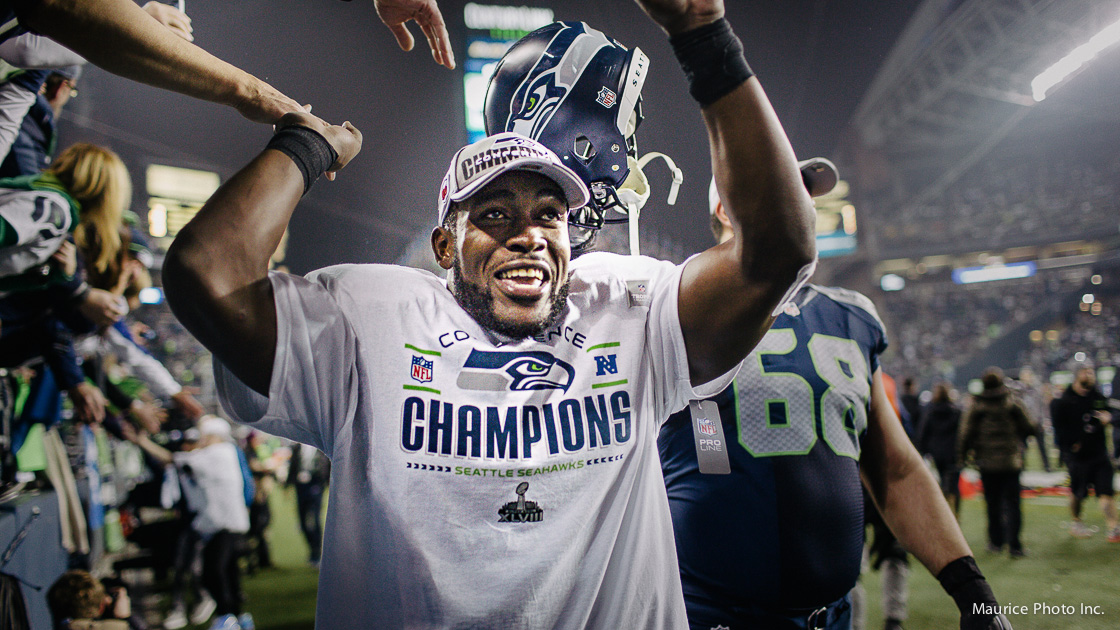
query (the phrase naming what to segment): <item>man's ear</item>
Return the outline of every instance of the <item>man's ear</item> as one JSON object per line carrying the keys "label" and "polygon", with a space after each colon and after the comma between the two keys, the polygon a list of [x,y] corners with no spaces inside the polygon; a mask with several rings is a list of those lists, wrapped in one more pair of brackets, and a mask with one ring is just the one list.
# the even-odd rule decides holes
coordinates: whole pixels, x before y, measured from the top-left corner
{"label": "man's ear", "polygon": [[454,259],[455,240],[453,234],[442,226],[434,228],[431,237],[432,248],[437,262],[442,269],[448,270],[452,268]]}
{"label": "man's ear", "polygon": [[716,207],[715,214],[721,224],[726,228],[733,228],[732,224],[723,206],[722,202],[719,202]]}

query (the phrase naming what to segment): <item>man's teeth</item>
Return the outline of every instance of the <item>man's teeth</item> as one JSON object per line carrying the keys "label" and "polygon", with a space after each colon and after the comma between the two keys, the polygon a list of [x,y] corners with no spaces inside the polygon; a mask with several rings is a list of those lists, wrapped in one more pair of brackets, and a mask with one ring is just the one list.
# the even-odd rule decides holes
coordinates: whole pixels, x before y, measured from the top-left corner
{"label": "man's teeth", "polygon": [[540,281],[544,281],[544,273],[542,270],[534,268],[518,268],[502,272],[499,276],[502,279],[513,279],[522,278]]}

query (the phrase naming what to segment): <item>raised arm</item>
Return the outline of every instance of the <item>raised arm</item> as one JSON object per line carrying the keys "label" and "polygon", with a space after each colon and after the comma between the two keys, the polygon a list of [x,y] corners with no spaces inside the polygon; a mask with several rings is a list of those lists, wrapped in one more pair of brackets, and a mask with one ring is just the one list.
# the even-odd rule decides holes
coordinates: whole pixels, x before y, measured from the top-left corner
{"label": "raised arm", "polygon": [[274,295],[267,277],[269,258],[278,245],[296,205],[307,187],[324,169],[339,170],[360,151],[361,135],[352,125],[331,126],[308,114],[288,114],[282,119],[271,146],[284,148],[267,148],[225,184],[209,200],[187,226],[182,229],[168,251],[163,270],[164,287],[170,307],[183,325],[244,383],[263,394],[268,393],[277,336]]}
{"label": "raised arm", "polygon": [[217,58],[175,34],[130,0],[24,0],[16,3],[18,17],[23,25],[63,44],[105,70],[124,77],[198,98],[232,106],[249,119],[258,122],[274,123],[286,112],[301,110],[299,104],[260,79]]}
{"label": "raised arm", "polygon": [[[300,105],[267,83],[190,43],[189,21],[169,19],[166,11],[157,16],[168,28],[131,0],[16,0],[15,7],[21,24],[68,47],[103,69],[127,78],[202,99],[235,107],[244,117],[257,122],[274,123],[285,113],[301,110]],[[454,66],[446,29],[434,0],[374,0],[378,13],[406,50],[411,47],[411,36],[404,24],[411,20],[417,21],[432,47],[435,60],[449,67]]]}
{"label": "raised arm", "polygon": [[[667,33],[690,81],[690,91],[700,103],[709,138],[713,171],[723,204],[734,225],[735,237],[695,257],[684,269],[679,299],[680,319],[689,359],[691,381],[698,386],[737,365],[769,328],[774,310],[793,284],[810,273],[815,256],[813,203],[801,179],[792,148],[758,80],[741,69],[746,66],[723,18],[722,0],[638,0],[640,4]],[[732,68],[732,72],[712,70]]]}

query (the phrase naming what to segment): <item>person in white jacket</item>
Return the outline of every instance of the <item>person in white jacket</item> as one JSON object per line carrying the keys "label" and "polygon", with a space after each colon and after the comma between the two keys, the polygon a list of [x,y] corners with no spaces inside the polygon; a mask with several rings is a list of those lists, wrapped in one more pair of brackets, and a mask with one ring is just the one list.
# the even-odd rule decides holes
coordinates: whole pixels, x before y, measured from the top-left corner
{"label": "person in white jacket", "polygon": [[187,506],[195,515],[190,526],[205,544],[203,551],[203,585],[216,603],[216,617],[213,627],[233,629],[249,625],[251,618],[242,614],[240,596],[240,572],[236,563],[240,539],[249,530],[249,514],[245,499],[244,479],[237,448],[232,442],[230,422],[216,416],[207,415],[198,420],[197,435],[190,430],[182,451],[174,453],[151,441],[146,433],[137,433],[130,428],[125,429],[126,437],[166,465],[174,467],[179,476]]}

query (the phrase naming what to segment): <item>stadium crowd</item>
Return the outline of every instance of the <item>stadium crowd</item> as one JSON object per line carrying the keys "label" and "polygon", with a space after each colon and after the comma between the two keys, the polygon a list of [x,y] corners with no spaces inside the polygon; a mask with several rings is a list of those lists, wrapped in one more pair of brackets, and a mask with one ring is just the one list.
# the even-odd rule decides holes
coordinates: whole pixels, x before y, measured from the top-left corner
{"label": "stadium crowd", "polygon": [[1098,151],[1080,144],[1075,147],[1054,147],[1044,153],[1006,150],[985,160],[933,201],[916,205],[905,203],[869,203],[869,220],[863,224],[873,229],[884,256],[912,255],[914,251],[947,254],[946,246],[957,252],[980,251],[1053,242],[1054,234],[1061,234],[1064,241],[1116,235],[1119,226],[1116,217],[1120,215],[1120,158],[1107,149]]}
{"label": "stadium crowd", "polygon": [[[1109,318],[1072,317],[1077,311],[1076,301],[1092,286],[1086,277],[1045,270],[1030,278],[966,285],[953,284],[949,279],[910,282],[903,291],[879,293],[876,300],[888,324],[891,337],[891,347],[884,360],[891,373],[910,375],[928,389],[939,379],[956,380],[955,368],[973,360],[987,357],[991,346],[1006,335],[1021,333],[1020,328],[1029,322],[1043,329],[1059,324],[1070,344],[1058,344],[1075,349],[1081,337],[1071,331],[1081,325],[1094,325]],[[1061,366],[1053,360],[1044,365],[1029,362],[1040,374],[1048,374]],[[1010,368],[1017,365],[1018,351],[1006,359],[1006,366]],[[1027,346],[1025,333],[1022,352],[1043,346]]]}
{"label": "stadium crowd", "polygon": [[[6,503],[52,491],[58,502],[58,519],[45,527],[61,529],[60,551],[67,555],[68,572],[51,576],[44,596],[55,628],[182,628],[189,623],[252,630],[254,620],[242,609],[241,564],[256,570],[270,565],[264,529],[269,521],[268,490],[289,472],[290,443],[237,429],[217,415],[208,355],[157,299],[140,298],[158,280],[161,257],[132,209],[132,181],[125,163],[107,146],[59,142],[57,123],[68,102],[77,96],[86,59],[112,72],[195,96],[235,105],[247,118],[266,123],[300,107],[262,82],[194,47],[190,17],[168,3],[101,0],[86,7],[43,2],[0,3],[5,23],[0,51],[0,413],[3,421],[0,497]],[[323,494],[326,481],[322,455],[306,447],[290,480],[301,494]],[[29,616],[18,586],[7,590],[5,628],[39,627],[45,620]],[[316,561],[321,500],[301,514]],[[153,578],[143,584],[126,584],[119,576],[138,567]],[[14,538],[4,564],[36,523],[34,517]],[[233,82],[250,89],[230,101],[228,88]],[[128,586],[144,588],[144,598],[134,605]],[[37,549],[45,564],[52,549]]]}

